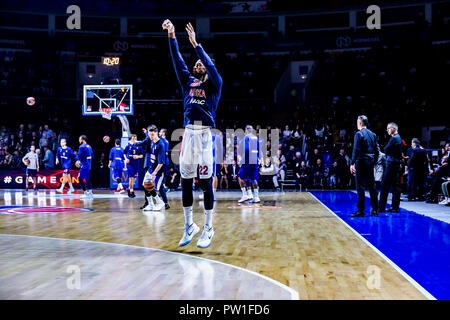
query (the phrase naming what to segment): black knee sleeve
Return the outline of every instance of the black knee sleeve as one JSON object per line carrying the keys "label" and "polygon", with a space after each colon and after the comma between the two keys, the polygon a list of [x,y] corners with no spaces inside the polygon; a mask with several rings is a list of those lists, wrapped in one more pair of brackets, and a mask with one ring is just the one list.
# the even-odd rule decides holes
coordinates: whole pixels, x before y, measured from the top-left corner
{"label": "black knee sleeve", "polygon": [[146,197],[150,197],[152,195],[150,191],[146,190],[144,190],[145,195]]}
{"label": "black knee sleeve", "polygon": [[212,210],[214,205],[214,197],[212,185],[212,178],[208,178],[210,179],[199,179],[200,186],[204,193],[204,206],[205,210]]}
{"label": "black knee sleeve", "polygon": [[181,178],[182,196],[182,201],[183,207],[188,207],[193,205],[193,188],[192,190],[193,179],[187,179]]}

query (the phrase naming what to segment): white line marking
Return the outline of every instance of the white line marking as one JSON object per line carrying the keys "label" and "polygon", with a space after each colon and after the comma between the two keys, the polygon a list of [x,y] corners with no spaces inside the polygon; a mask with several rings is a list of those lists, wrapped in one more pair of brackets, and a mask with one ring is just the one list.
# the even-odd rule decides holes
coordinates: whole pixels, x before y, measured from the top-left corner
{"label": "white line marking", "polygon": [[56,240],[54,239],[62,240],[83,242],[92,243],[97,243],[109,245],[128,247],[159,251],[171,254],[176,254],[195,259],[199,259],[207,261],[210,263],[215,263],[219,264],[253,274],[254,275],[262,278],[278,286],[287,291],[291,294],[291,300],[299,300],[299,296],[298,292],[291,288],[273,279],[253,271],[240,267],[218,261],[192,255],[169,251],[161,249],[152,248],[140,246],[112,243],[98,241],[94,241],[78,239],[73,239],[59,238],[39,236],[22,235],[12,234],[0,234],[0,236],[23,237],[40,238],[49,239]]}
{"label": "white line marking", "polygon": [[355,230],[337,215],[323,203],[314,195],[308,191],[308,193],[312,196],[332,214],[339,220],[347,227],[360,239],[370,247],[377,253],[393,267],[397,271],[407,280],[418,290],[428,299],[433,300],[437,299],[433,296],[418,283],[411,277],[393,262],[385,255],[368,241],[368,240],[363,237]]}

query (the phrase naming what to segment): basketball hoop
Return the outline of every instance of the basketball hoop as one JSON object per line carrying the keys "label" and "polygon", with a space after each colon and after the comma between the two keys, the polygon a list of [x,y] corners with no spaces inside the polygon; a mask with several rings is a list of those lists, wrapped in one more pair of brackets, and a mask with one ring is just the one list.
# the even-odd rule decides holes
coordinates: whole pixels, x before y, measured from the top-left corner
{"label": "basketball hoop", "polygon": [[111,120],[112,114],[112,108],[100,108],[99,110],[103,118],[110,120]]}

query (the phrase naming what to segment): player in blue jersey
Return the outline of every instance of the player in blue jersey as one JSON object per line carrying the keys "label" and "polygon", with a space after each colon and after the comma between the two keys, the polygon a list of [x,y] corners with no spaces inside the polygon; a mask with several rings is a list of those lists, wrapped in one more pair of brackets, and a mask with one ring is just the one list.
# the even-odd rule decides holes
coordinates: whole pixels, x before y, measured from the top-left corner
{"label": "player in blue jersey", "polygon": [[[259,178],[259,161],[262,157],[260,142],[257,136],[253,132],[253,127],[247,124],[245,131],[246,136],[239,142],[238,157],[241,164],[239,172],[240,184],[243,195],[241,199],[237,202],[241,203],[249,200],[254,203],[260,203],[258,182]],[[252,194],[252,185],[254,194]]]}
{"label": "player in blue jersey", "polygon": [[67,147],[66,139],[61,139],[60,143],[61,147],[58,148],[56,156],[56,166],[60,161],[63,171],[63,179],[62,184],[60,188],[55,191],[62,193],[64,189],[65,184],[67,181],[70,187],[68,193],[72,193],[74,190],[72,183],[70,174],[70,170],[72,166],[72,159],[75,159],[76,157],[73,151],[70,147]]}
{"label": "player in blue jersey", "polygon": [[90,179],[90,173],[92,162],[93,155],[93,151],[91,147],[87,142],[87,138],[84,134],[79,137],[80,148],[79,146],[78,154],[76,158],[76,166],[80,168],[79,175],[79,180],[81,185],[84,192],[84,197],[93,197],[92,189],[92,185]]}
{"label": "player in blue jersey", "polygon": [[[165,147],[163,142],[159,137],[157,127],[154,125],[150,125],[144,132],[148,132],[148,134],[144,140],[133,144],[136,146],[141,146],[150,145],[150,164],[148,170],[145,175],[143,184],[145,195],[145,204],[140,208],[145,211],[159,211],[165,207],[165,203],[160,198],[157,193],[160,189],[164,178],[165,166]],[[154,199],[155,203],[152,203]]]}
{"label": "player in blue jersey", "polygon": [[134,192],[134,185],[139,172],[140,160],[144,157],[142,148],[138,146],[134,145],[137,141],[137,137],[134,133],[133,135],[131,135],[129,144],[125,147],[124,152],[125,157],[126,161],[129,180],[128,196],[131,198],[135,198],[136,196]]}
{"label": "player in blue jersey", "polygon": [[202,234],[197,243],[197,247],[204,248],[209,246],[214,235],[214,229],[212,225],[214,198],[212,184],[213,162],[211,128],[215,127],[215,119],[217,107],[221,95],[222,85],[222,79],[214,64],[201,45],[197,43],[195,31],[190,23],[185,27],[190,41],[199,59],[194,65],[192,74],[188,69],[179,50],[174,27],[170,20],[164,20],[163,29],[168,31],[169,44],[170,52],[177,77],[182,89],[184,113],[184,124],[185,128],[180,155],[180,165],[183,209],[185,218],[185,230],[178,246],[184,246],[190,243],[195,234],[199,232],[199,228],[193,221],[192,215],[193,195],[193,179],[198,176],[200,185],[204,193],[204,202],[205,222]]}
{"label": "player in blue jersey", "polygon": [[170,209],[170,205],[169,205],[166,193],[165,187],[165,183],[168,175],[169,159],[169,143],[166,137],[167,135],[167,129],[162,128],[159,133],[159,136],[163,143],[165,147],[165,167],[164,165],[165,170],[164,175],[164,179],[161,185],[161,189],[159,190],[161,197],[165,204],[165,210]]}
{"label": "player in blue jersey", "polygon": [[126,160],[123,149],[121,148],[120,143],[121,143],[120,139],[115,139],[115,145],[110,151],[108,168],[112,167],[114,171],[113,176],[118,185],[115,191],[117,193],[124,193],[125,191],[122,183],[123,179],[123,171],[127,171]]}

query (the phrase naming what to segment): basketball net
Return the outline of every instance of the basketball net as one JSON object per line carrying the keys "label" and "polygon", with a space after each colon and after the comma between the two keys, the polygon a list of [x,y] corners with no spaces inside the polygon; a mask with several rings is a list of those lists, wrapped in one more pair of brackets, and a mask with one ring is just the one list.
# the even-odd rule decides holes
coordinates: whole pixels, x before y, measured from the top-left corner
{"label": "basketball net", "polygon": [[99,110],[103,118],[110,120],[111,120],[112,114],[112,108],[100,108],[100,110]]}

